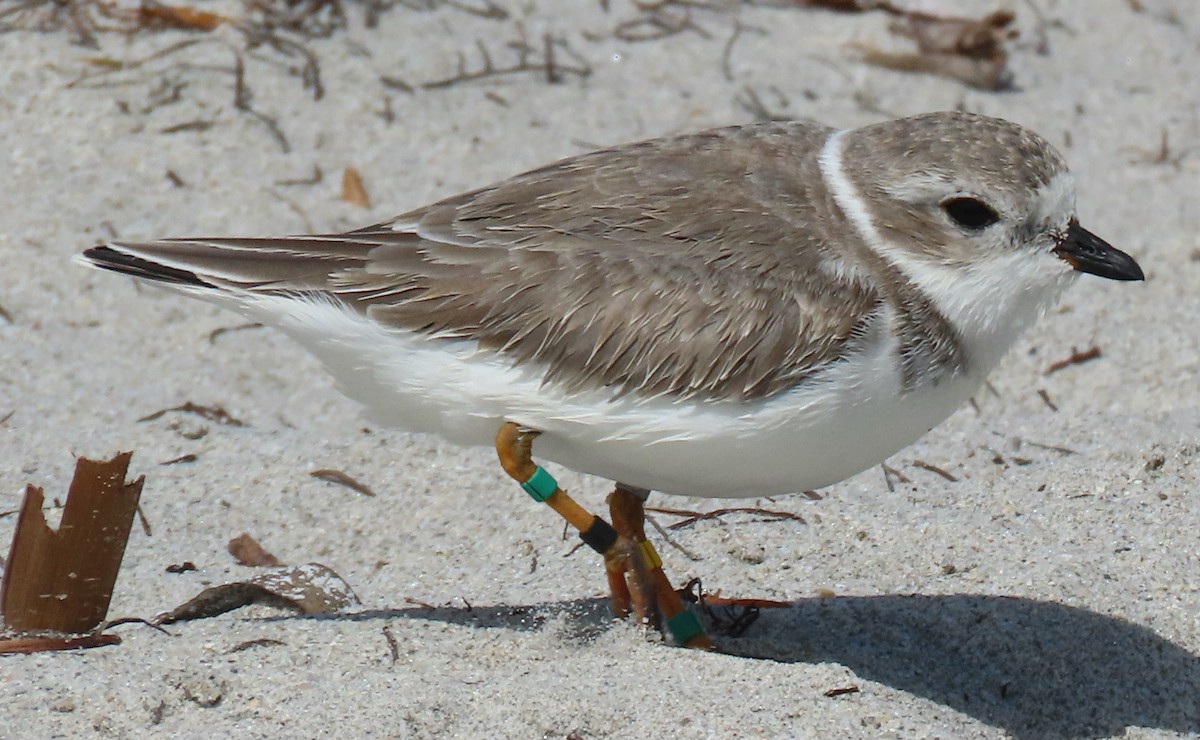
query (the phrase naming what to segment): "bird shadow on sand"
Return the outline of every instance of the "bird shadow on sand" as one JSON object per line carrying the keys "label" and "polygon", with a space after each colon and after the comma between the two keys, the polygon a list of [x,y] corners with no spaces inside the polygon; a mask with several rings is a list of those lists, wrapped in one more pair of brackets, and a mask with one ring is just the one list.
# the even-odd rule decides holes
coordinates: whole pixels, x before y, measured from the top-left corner
{"label": "bird shadow on sand", "polygon": [[[716,637],[722,651],[742,658],[788,663],[836,663],[851,669],[858,676],[944,705],[1022,738],[1090,738],[1121,735],[1128,726],[1200,734],[1200,658],[1143,627],[1115,618],[1051,602],[980,595],[888,595],[797,600],[790,608],[766,609],[741,637]],[[605,599],[587,599],[525,606],[419,607],[370,611],[326,617],[339,620],[418,619],[475,627],[534,631],[555,614],[568,614],[567,630],[583,637],[603,631],[611,621]]]}

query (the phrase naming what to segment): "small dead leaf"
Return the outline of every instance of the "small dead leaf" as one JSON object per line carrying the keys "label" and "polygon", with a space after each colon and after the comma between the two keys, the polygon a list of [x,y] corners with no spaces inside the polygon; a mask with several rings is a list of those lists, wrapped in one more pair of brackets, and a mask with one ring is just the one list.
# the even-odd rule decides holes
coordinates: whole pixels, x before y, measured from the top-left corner
{"label": "small dead leaf", "polygon": [[337,573],[320,563],[309,563],[301,566],[273,569],[248,580],[225,584],[206,589],[193,598],[171,611],[158,616],[153,622],[158,625],[216,616],[241,607],[253,604],[264,604],[304,614],[332,613],[362,604],[351,588]]}
{"label": "small dead leaf", "polygon": [[184,6],[172,6],[159,4],[152,1],[144,0],[137,10],[139,21],[144,27],[210,31],[233,19],[214,13]]}
{"label": "small dead leaf", "polygon": [[927,53],[889,52],[869,45],[858,43],[850,46],[861,53],[862,62],[896,71],[932,74],[957,80],[977,89],[992,91],[998,91],[1011,88],[1013,83],[1012,76],[1003,60],[980,59],[951,54]]}
{"label": "small dead leaf", "polygon": [[343,170],[341,199],[364,208],[371,208],[371,202],[360,174],[354,167],[348,166]]}
{"label": "small dead leaf", "polygon": [[1016,37],[1018,32],[1010,26],[1015,19],[1015,13],[1007,10],[999,10],[981,19],[943,16],[920,13],[909,13],[901,19],[893,22],[890,27],[893,33],[911,38],[922,52],[931,53],[953,54],[978,59],[998,59],[1002,62],[1006,56],[1005,42]]}
{"label": "small dead leaf", "polygon": [[247,533],[243,532],[228,542],[227,550],[240,564],[253,567],[260,567],[265,566],[272,567],[284,565],[279,559],[260,545],[254,538]]}

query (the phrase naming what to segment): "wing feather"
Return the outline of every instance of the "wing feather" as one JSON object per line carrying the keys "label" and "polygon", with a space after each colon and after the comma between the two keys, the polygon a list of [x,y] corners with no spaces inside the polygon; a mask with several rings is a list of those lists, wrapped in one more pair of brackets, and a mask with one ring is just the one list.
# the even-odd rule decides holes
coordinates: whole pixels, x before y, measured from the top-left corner
{"label": "wing feather", "polygon": [[118,243],[89,250],[85,256],[100,266],[165,281],[236,292],[323,293],[390,327],[444,337],[471,338],[517,362],[544,365],[546,382],[576,388],[606,386],[616,394],[667,395],[694,398],[762,398],[797,385],[848,352],[880,305],[880,296],[855,276],[863,273],[853,256],[861,246],[824,187],[816,157],[829,130],[801,123],[763,123],[635,144],[579,156],[366,228],[342,234],[303,237],[186,239],[144,243]]}

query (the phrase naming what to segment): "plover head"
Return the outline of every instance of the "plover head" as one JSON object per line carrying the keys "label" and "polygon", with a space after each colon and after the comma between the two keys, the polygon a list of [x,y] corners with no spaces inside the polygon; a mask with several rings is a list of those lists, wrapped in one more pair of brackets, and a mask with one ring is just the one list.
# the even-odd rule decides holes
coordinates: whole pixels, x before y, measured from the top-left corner
{"label": "plover head", "polygon": [[1054,302],[1073,276],[1085,272],[1116,280],[1142,280],[1144,275],[1133,259],[1081,227],[1075,215],[1075,182],[1062,156],[1042,137],[1010,121],[961,112],[936,112],[841,132],[830,138],[822,154],[822,166],[837,202],[875,253],[927,296],[970,344],[972,338],[1002,346]]}

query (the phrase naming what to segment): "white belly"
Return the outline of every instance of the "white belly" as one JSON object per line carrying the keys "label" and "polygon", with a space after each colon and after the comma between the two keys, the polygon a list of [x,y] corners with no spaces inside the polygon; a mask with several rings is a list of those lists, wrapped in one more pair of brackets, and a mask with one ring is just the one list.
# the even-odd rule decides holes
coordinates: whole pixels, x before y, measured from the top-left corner
{"label": "white belly", "polygon": [[395,333],[331,304],[265,297],[256,305],[243,305],[241,311],[279,327],[311,350],[327,365],[344,393],[365,405],[373,421],[408,430],[438,434],[457,444],[490,446],[501,423],[510,420],[542,432],[534,444],[535,456],[577,471],[665,493],[706,497],[752,497],[804,491],[829,485],[882,462],[951,414],[980,384],[984,376],[949,379],[938,386],[903,394],[889,343],[881,340],[871,354],[833,368],[821,381],[768,399],[752,402],[610,399],[611,392],[564,393],[542,385],[536,373],[513,368],[506,360],[476,349],[474,343]]}

